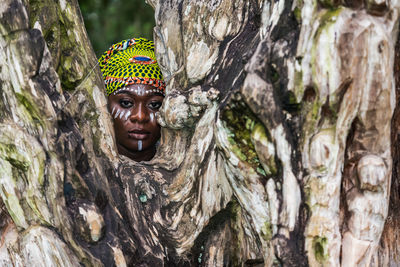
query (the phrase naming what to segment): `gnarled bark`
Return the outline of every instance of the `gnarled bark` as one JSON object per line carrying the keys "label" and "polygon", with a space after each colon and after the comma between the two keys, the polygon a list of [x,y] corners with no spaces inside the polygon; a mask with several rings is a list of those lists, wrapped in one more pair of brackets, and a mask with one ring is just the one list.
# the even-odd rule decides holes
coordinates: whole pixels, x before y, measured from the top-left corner
{"label": "gnarled bark", "polygon": [[103,265],[132,266],[164,265],[241,266],[245,265],[340,266],[397,265],[398,191],[396,83],[398,60],[397,36],[399,7],[397,2],[263,1],[148,1],[155,9],[156,25],[154,36],[159,62],[167,81],[167,94],[157,120],[163,126],[161,143],[154,159],[149,162],[137,163],[116,155],[110,118],[107,112],[101,77],[84,29],[76,1],[45,2],[8,0],[0,4],[1,85],[0,158],[0,213],[6,217],[1,224],[0,260],[7,264],[23,265],[35,261],[44,265]]}

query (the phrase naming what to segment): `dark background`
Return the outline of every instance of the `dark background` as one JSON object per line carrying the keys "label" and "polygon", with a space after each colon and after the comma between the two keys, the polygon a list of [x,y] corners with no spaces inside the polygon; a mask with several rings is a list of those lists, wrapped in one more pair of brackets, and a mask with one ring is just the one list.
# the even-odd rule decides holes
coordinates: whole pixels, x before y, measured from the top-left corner
{"label": "dark background", "polygon": [[146,4],[144,0],[79,0],[79,3],[87,31],[97,57],[98,57],[113,44],[122,40],[137,37],[144,37],[153,40],[153,27],[155,26],[154,15],[154,10],[150,5]]}

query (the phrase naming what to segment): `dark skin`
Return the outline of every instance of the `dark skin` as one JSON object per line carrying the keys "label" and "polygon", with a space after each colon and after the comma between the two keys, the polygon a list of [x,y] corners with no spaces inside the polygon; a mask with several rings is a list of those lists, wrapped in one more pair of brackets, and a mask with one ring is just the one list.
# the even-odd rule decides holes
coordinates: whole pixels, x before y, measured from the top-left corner
{"label": "dark skin", "polygon": [[156,144],[160,137],[160,127],[157,123],[155,114],[160,108],[164,98],[162,94],[152,91],[155,87],[148,85],[134,84],[124,88],[123,90],[119,90],[117,94],[111,94],[108,98],[108,108],[113,118],[117,147],[119,153],[136,161],[147,161],[152,159],[156,151]]}

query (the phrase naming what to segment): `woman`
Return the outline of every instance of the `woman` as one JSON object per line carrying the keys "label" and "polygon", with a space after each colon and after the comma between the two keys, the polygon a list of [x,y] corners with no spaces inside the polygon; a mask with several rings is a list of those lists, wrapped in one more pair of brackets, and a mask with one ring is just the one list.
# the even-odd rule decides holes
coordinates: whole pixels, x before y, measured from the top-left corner
{"label": "woman", "polygon": [[111,46],[109,50],[105,52],[99,60],[99,64],[102,71],[108,97],[108,108],[114,120],[114,127],[118,152],[136,161],[146,161],[152,159],[156,151],[156,144],[160,137],[160,127],[157,123],[156,117],[156,113],[160,108],[165,95],[165,84],[159,67],[155,58],[153,42],[143,38],[134,38],[129,40],[125,40]]}

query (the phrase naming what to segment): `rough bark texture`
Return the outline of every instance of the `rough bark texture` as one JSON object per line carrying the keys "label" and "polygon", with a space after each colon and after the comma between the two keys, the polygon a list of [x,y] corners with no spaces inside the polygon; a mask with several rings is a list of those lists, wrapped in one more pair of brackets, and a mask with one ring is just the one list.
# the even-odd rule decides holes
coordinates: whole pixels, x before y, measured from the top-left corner
{"label": "rough bark texture", "polygon": [[399,228],[399,138],[400,112],[398,108],[400,72],[400,49],[397,44],[399,3],[395,1],[286,1],[237,0],[190,1],[186,0],[148,1],[155,9],[156,25],[154,36],[159,62],[168,83],[167,94],[158,118],[162,127],[162,140],[155,158],[149,162],[137,163],[116,155],[110,117],[107,113],[103,85],[75,0],[45,1],[3,0],[0,4],[0,198],[0,265],[86,266],[280,266],[395,266],[400,264],[398,244]]}

